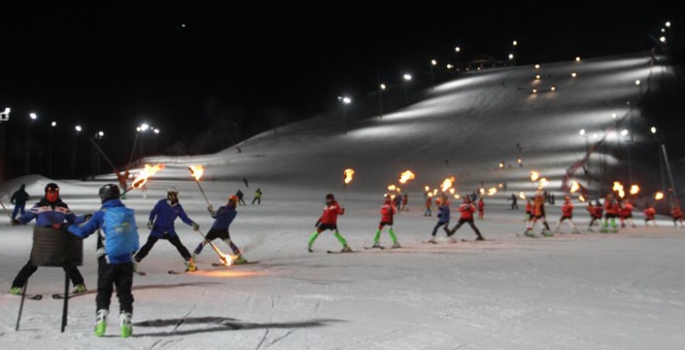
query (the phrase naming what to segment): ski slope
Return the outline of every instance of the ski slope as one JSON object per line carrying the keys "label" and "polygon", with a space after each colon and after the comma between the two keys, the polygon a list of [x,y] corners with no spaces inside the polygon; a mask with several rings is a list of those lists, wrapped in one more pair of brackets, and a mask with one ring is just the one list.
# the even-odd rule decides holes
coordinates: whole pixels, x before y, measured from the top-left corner
{"label": "ski slope", "polygon": [[[7,349],[395,349],[677,349],[685,346],[685,254],[685,230],[674,228],[667,217],[659,217],[659,228],[645,228],[637,212],[638,229],[624,229],[618,234],[587,233],[534,239],[516,237],[524,229],[523,211],[510,210],[503,197],[516,190],[531,194],[535,187],[527,178],[533,168],[551,179],[550,189],[558,189],[566,169],[584,155],[585,142],[578,134],[578,129],[597,130],[613,112],[627,116],[625,101],[640,98],[634,79],[649,80],[646,55],[541,65],[546,78],[536,83],[532,66],[469,73],[428,93],[420,102],[379,119],[355,120],[345,136],[340,119],[333,114],[294,124],[241,143],[242,154],[233,149],[200,157],[156,157],[146,161],[165,163],[168,167],[149,182],[148,198],[134,191],[125,204],[136,209],[139,226],[143,228],[149,211],[168,186],[178,186],[183,207],[206,231],[211,225],[205,202],[185,167],[200,163],[207,168],[202,184],[215,208],[240,187],[250,201],[257,186],[265,192],[262,206],[238,207],[239,215],[230,230],[234,240],[256,264],[228,268],[211,266],[217,259],[208,246],[198,260],[201,273],[173,277],[165,271],[184,268],[181,257],[168,242],[159,242],[139,268],[149,274],[134,278],[134,338],[117,338],[118,318],[111,316],[109,336],[99,340],[92,335],[95,311],[94,293],[71,299],[67,333],[59,333],[62,303],[48,297],[63,288],[63,275],[60,269],[40,268],[30,281],[29,292],[46,294],[42,301],[26,301],[21,331],[13,331],[20,299],[4,294],[0,298],[0,338]],[[509,190],[486,200],[486,219],[476,222],[489,242],[425,243],[437,219],[422,216],[422,186],[434,187],[449,175],[455,175],[460,193],[506,181]],[[401,170],[412,169],[418,178],[407,187],[411,210],[397,216],[395,228],[403,249],[368,250],[379,219],[378,211],[387,185],[396,182]],[[333,192],[342,199],[342,169],[351,167],[358,172],[348,187],[344,204],[348,211],[338,224],[356,254],[326,254],[341,247],[329,232],[322,234],[309,254],[305,244],[322,209],[324,194]],[[14,228],[0,225],[0,282],[6,289],[28,257],[31,246],[31,226]],[[100,206],[95,194],[106,178],[94,182],[60,181],[63,199],[79,214],[91,212]],[[85,264],[81,269],[90,290],[96,287],[95,238],[89,237],[84,244]],[[31,195],[37,195],[48,180],[34,175],[4,183],[2,193],[25,182]],[[187,225],[177,224],[183,243],[191,250],[201,239]],[[588,221],[581,203],[576,206],[576,221],[584,229]],[[499,171],[498,162],[515,163],[520,156],[525,167]],[[555,222],[561,213],[558,205],[547,208],[550,221]],[[558,91],[530,94],[531,88],[553,85]],[[475,238],[467,226],[456,234],[461,239]],[[617,174],[624,164],[608,156]],[[634,124],[646,123],[633,108]],[[242,182],[243,176],[251,180],[249,189]],[[579,77],[571,80],[570,71],[578,71]],[[386,232],[381,242],[391,245]],[[226,253],[229,249],[222,243],[217,244]],[[116,314],[116,296],[111,309]]]}

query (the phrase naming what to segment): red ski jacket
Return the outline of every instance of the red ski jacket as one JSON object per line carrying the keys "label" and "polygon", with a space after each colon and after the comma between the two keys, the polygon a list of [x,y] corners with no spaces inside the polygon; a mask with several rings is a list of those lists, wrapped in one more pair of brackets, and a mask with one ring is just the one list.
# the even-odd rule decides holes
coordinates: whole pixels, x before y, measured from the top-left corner
{"label": "red ski jacket", "polygon": [[602,207],[600,206],[595,206],[594,208],[594,212],[593,217],[601,219],[603,215],[604,211]]}
{"label": "red ski jacket", "polygon": [[469,220],[473,219],[473,213],[475,213],[476,209],[472,204],[466,203],[464,203],[460,205],[459,209],[458,209],[461,214],[461,219]]}
{"label": "red ski jacket", "polygon": [[563,205],[562,204],[562,209],[563,217],[572,217],[573,209],[574,211],[574,205],[570,202]]}
{"label": "red ski jacket", "polygon": [[323,213],[319,220],[321,224],[328,224],[337,225],[337,221],[338,215],[344,215],[344,209],[335,201],[330,205],[325,205]]}
{"label": "red ski jacket", "polygon": [[381,211],[381,222],[393,222],[393,217],[395,213],[396,215],[396,210],[394,206],[391,204],[384,204],[381,208],[380,213]]}
{"label": "red ski jacket", "polygon": [[621,210],[621,217],[625,218],[629,217],[632,213],[633,209],[633,205],[630,203],[626,203]]}
{"label": "red ski jacket", "polygon": [[527,202],[526,207],[525,206],[526,213],[530,214],[532,210],[532,206],[530,202]]}
{"label": "red ski jacket", "polygon": [[671,214],[673,218],[682,218],[683,216],[683,214],[679,206],[675,206],[671,211]]}
{"label": "red ski jacket", "polygon": [[606,214],[618,214],[618,207],[619,209],[618,203],[612,200],[610,201],[605,201],[604,205],[605,207]]}
{"label": "red ski jacket", "polygon": [[478,211],[482,212],[483,210],[484,212],[484,206],[485,206],[483,201],[479,201],[478,204]]}
{"label": "red ski jacket", "polygon": [[430,197],[429,196],[426,200],[425,204],[426,208],[431,208],[432,204],[432,198]]}
{"label": "red ski jacket", "polygon": [[647,219],[654,219],[656,214],[656,212],[654,208],[647,208],[646,210],[645,208],[644,215],[645,215]]}

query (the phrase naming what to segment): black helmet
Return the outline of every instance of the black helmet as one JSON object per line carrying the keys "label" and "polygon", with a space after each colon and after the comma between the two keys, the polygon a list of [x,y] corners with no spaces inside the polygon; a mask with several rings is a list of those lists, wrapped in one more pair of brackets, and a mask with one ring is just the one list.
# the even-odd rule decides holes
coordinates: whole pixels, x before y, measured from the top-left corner
{"label": "black helmet", "polygon": [[59,192],[59,186],[55,183],[48,183],[45,188],[45,192],[52,191]]}
{"label": "black helmet", "polygon": [[106,202],[106,201],[119,198],[121,194],[118,186],[114,184],[107,184],[100,188],[99,192],[99,196],[101,199],[102,203]]}
{"label": "black helmet", "polygon": [[326,195],[325,198],[327,200],[335,200],[334,195],[330,193]]}

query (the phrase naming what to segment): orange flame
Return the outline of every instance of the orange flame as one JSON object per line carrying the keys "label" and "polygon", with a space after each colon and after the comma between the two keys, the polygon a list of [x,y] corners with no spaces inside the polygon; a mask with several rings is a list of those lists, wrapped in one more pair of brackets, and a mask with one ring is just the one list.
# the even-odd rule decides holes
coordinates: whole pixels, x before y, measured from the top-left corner
{"label": "orange flame", "polygon": [[425,192],[430,192],[430,187],[429,186],[425,186],[424,188]]}
{"label": "orange flame", "polygon": [[620,198],[624,198],[625,196],[624,188],[622,184],[620,182],[616,181],[615,181],[612,189],[613,191],[618,192],[618,194]]}
{"label": "orange flame", "polygon": [[581,194],[579,197],[579,199],[581,202],[585,202],[586,201],[585,197]]}
{"label": "orange flame", "polygon": [[633,195],[637,195],[640,191],[640,187],[637,185],[632,185],[630,190],[630,194]]}
{"label": "orange flame", "polygon": [[497,188],[493,187],[488,190],[488,195],[491,196],[492,196],[497,193]]}
{"label": "orange flame", "polygon": [[431,198],[434,196],[432,192],[428,192],[430,193],[427,193],[427,195],[430,199]]}
{"label": "orange flame", "polygon": [[199,165],[191,165],[193,166],[189,166],[189,169],[191,174],[194,178],[196,181],[200,181],[200,180],[204,173],[204,169],[203,166]]}
{"label": "orange flame", "polygon": [[538,181],[539,178],[540,180],[540,176],[539,172],[535,171],[531,171],[530,174],[530,178],[532,182],[534,182]]}
{"label": "orange flame", "polygon": [[501,184],[498,184],[498,188],[503,189],[504,188],[504,184],[503,183],[499,183]]}
{"label": "orange flame", "polygon": [[450,188],[449,191],[450,193],[454,195],[456,190],[454,188]]}
{"label": "orange flame", "polygon": [[409,170],[408,170],[400,174],[401,175],[399,181],[401,184],[405,184],[409,181],[415,179],[415,174]]}
{"label": "orange flame", "polygon": [[162,162],[153,166],[148,165],[150,164],[145,164],[144,168],[133,181],[132,186],[133,188],[138,189],[142,187],[147,181],[149,177],[162,170],[166,167]]}
{"label": "orange flame", "polygon": [[353,179],[355,172],[353,169],[349,168],[344,170],[344,184],[346,185],[351,183]]}
{"label": "orange flame", "polygon": [[658,192],[656,192],[655,196],[655,200],[660,200],[664,199],[664,193],[660,191]]}
{"label": "orange flame", "polygon": [[485,193],[485,189],[484,188],[480,188],[479,193],[482,195],[486,194]]}
{"label": "orange flame", "polygon": [[390,191],[395,191],[397,187],[394,185],[390,185],[386,188]]}
{"label": "orange flame", "polygon": [[452,177],[445,179],[441,185],[441,188],[442,192],[446,192],[447,191],[452,187],[455,180],[455,177],[452,176]]}
{"label": "orange flame", "polygon": [[543,189],[549,185],[549,181],[545,178],[541,178],[539,181],[539,187],[538,187],[540,190]]}
{"label": "orange flame", "polygon": [[523,193],[525,192],[520,192],[519,197],[520,199],[525,200],[526,198],[525,194]]}
{"label": "orange flame", "polygon": [[570,190],[571,193],[573,193],[577,192],[580,188],[580,186],[578,182],[574,180],[572,183]]}
{"label": "orange flame", "polygon": [[433,191],[433,195],[437,195],[438,193],[438,189],[436,189]]}

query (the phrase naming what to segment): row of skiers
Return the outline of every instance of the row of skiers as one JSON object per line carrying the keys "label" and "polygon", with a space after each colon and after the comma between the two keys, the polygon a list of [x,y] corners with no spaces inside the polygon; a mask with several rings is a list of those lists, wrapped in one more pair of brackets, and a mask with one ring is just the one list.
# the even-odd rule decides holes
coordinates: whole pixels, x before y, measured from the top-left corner
{"label": "row of skiers", "polygon": [[[134,211],[126,207],[120,199],[121,193],[117,185],[104,185],[98,192],[103,206],[96,213],[79,216],[74,214],[60,196],[58,184],[50,183],[45,188],[45,196],[20,218],[12,220],[12,225],[25,225],[35,219],[37,227],[47,227],[56,230],[66,230],[77,237],[85,238],[97,231],[98,284],[96,302],[96,319],[95,336],[102,336],[106,335],[111,296],[115,288],[119,299],[121,336],[130,337],[132,333],[131,319],[133,310],[132,281],[138,265],[149,253],[158,240],[166,240],[176,247],[186,263],[186,271],[192,272],[197,270],[194,259],[211,240],[222,239],[233,251],[233,264],[242,264],[247,263],[238,247],[231,241],[229,227],[237,215],[238,197],[230,196],[227,204],[215,210],[211,205],[207,208],[214,221],[211,229],[197,246],[192,256],[181,242],[175,229],[174,222],[178,218],[198,232],[201,226],[187,216],[179,201],[177,188],[170,188],[167,192],[167,197],[158,201],[150,213],[147,227],[151,230],[147,242],[140,248]],[[25,287],[28,280],[38,267],[29,260],[20,271],[12,283],[10,294],[19,295],[25,292]],[[87,292],[83,277],[76,266],[65,264],[63,268],[74,286],[74,293],[78,294]]]}

